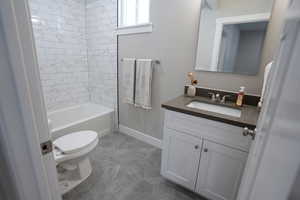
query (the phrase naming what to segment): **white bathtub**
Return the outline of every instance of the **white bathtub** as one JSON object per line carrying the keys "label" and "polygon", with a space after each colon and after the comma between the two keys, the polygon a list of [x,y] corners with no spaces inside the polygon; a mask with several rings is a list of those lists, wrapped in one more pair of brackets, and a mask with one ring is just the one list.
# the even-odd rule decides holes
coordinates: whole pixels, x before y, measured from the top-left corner
{"label": "white bathtub", "polygon": [[106,134],[111,133],[113,129],[113,122],[114,110],[97,104],[87,103],[89,104],[84,104],[77,106],[70,107],[54,111],[48,113],[49,125],[50,130],[53,139],[55,139],[62,136],[76,131],[87,130],[91,130],[96,131],[99,135],[101,137]]}

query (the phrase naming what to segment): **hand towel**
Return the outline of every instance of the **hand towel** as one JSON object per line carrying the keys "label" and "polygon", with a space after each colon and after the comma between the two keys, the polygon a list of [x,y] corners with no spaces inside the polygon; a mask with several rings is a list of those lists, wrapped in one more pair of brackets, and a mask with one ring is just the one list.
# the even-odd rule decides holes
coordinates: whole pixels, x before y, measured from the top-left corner
{"label": "hand towel", "polygon": [[140,107],[147,110],[152,109],[151,102],[152,79],[153,67],[153,63],[151,59],[137,59],[136,62],[136,74],[135,95],[135,105],[136,107]]}
{"label": "hand towel", "polygon": [[136,59],[132,58],[124,58],[122,64],[122,80],[121,84],[122,92],[122,99],[124,103],[133,104],[134,104],[134,100],[135,82],[135,65]]}
{"label": "hand towel", "polygon": [[273,62],[271,62],[267,64],[265,68],[264,75],[263,86],[261,95],[260,100],[258,104],[259,107],[261,107],[264,99],[264,96],[268,87],[268,85],[270,77],[269,78],[270,74],[270,73]]}

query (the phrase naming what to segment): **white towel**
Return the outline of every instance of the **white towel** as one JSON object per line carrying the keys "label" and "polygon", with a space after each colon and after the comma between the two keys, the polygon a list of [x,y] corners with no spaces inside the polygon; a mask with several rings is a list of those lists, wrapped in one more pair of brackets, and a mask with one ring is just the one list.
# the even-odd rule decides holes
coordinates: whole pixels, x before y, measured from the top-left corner
{"label": "white towel", "polygon": [[136,59],[132,58],[124,58],[122,64],[122,85],[121,83],[123,101],[124,103],[133,104],[134,104],[134,94],[135,86],[134,88],[135,78],[135,65]]}
{"label": "white towel", "polygon": [[153,67],[153,63],[151,59],[137,59],[136,62],[136,70],[135,99],[135,106],[137,107],[141,107],[145,109],[152,109],[151,102],[152,79]]}
{"label": "white towel", "polygon": [[268,85],[268,84],[270,77],[269,78],[270,74],[270,73],[273,62],[271,62],[267,64],[264,71],[264,75],[263,86],[260,100],[258,106],[261,107],[264,99],[264,96],[266,92]]}

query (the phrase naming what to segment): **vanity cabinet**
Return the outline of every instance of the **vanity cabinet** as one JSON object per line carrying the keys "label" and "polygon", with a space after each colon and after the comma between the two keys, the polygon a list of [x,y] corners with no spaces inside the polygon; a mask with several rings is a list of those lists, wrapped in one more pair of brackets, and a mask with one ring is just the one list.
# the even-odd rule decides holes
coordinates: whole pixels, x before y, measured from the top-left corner
{"label": "vanity cabinet", "polygon": [[165,177],[179,184],[184,186],[189,189],[194,190],[197,178],[199,161],[200,161],[200,157],[202,142],[202,140],[176,131],[171,129],[165,129],[164,136],[164,143],[165,147],[163,153],[165,154],[162,165],[162,172]]}
{"label": "vanity cabinet", "polygon": [[235,200],[247,158],[249,148],[252,140],[242,135],[242,128],[219,122],[172,111],[167,110],[165,114],[162,160],[161,175],[174,182],[198,193],[212,200]]}
{"label": "vanity cabinet", "polygon": [[219,144],[212,142],[204,140],[203,145],[200,162],[197,182],[196,187],[196,192],[213,200],[234,200],[237,194],[237,193],[247,157],[247,153],[242,151]]}

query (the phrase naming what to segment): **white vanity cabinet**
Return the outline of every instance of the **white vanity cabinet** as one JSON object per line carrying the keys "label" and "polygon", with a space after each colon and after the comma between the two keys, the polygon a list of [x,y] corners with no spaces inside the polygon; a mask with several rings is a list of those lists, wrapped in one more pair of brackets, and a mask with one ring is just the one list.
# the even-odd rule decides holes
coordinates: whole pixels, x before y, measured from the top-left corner
{"label": "white vanity cabinet", "polygon": [[200,159],[201,148],[202,144],[202,140],[176,131],[171,129],[165,129],[164,136],[164,144],[166,147],[163,152],[165,154],[162,166],[162,170],[163,176],[179,184],[184,186],[189,189],[194,190],[197,178],[199,161]]}
{"label": "white vanity cabinet", "polygon": [[247,158],[249,148],[252,140],[242,135],[243,128],[219,122],[176,112],[166,110],[165,117],[162,160],[161,175],[174,182],[198,193],[212,200],[235,200]]}
{"label": "white vanity cabinet", "polygon": [[239,150],[215,143],[208,141],[204,140],[203,145],[200,162],[198,176],[196,187],[196,192],[213,200],[234,200],[236,197],[242,175],[246,161],[247,157],[247,153]]}

